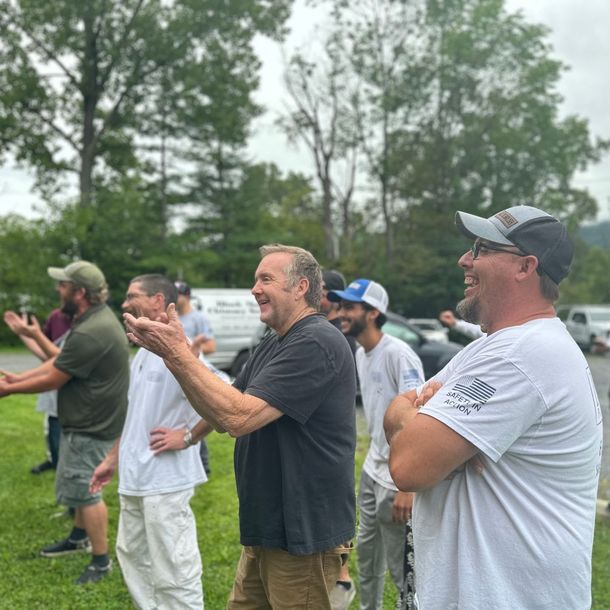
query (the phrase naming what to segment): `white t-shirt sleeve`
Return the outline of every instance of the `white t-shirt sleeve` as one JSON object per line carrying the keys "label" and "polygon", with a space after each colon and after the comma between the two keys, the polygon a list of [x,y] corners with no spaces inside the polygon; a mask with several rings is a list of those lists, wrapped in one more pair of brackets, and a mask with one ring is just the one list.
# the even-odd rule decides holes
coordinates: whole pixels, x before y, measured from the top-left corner
{"label": "white t-shirt sleeve", "polygon": [[542,416],[546,409],[546,405],[537,388],[515,364],[502,357],[492,355],[484,351],[462,363],[458,374],[453,373],[449,365],[436,377],[442,377],[443,385],[437,393],[420,411],[439,420],[472,443],[494,462]]}
{"label": "white t-shirt sleeve", "polygon": [[421,361],[414,353],[413,355],[403,350],[396,358],[394,358],[392,363],[395,370],[393,375],[397,382],[398,394],[414,389],[421,385],[424,380],[424,375]]}
{"label": "white t-shirt sleeve", "polygon": [[455,330],[469,337],[474,338],[479,338],[487,335],[481,330],[479,325],[464,321],[465,320],[456,320],[454,327]]}

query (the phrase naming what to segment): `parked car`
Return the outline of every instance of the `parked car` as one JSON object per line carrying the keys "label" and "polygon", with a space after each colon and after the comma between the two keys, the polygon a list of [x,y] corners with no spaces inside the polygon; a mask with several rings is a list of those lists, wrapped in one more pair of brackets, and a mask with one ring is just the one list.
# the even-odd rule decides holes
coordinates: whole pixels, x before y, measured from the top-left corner
{"label": "parked car", "polygon": [[606,340],[610,338],[610,305],[562,305],[557,308],[557,315],[565,324],[567,329],[576,342],[582,349],[586,350],[590,349],[596,337],[600,337]]}
{"label": "parked car", "polygon": [[206,356],[215,367],[227,371],[234,377],[241,369],[248,358],[253,347],[258,343],[264,326],[260,321],[260,309],[250,289],[240,289],[192,288],[191,295],[193,306],[202,311],[210,320],[216,342],[216,351]]}
{"label": "parked car", "polygon": [[448,329],[443,326],[439,320],[432,318],[410,318],[407,320],[410,325],[414,327],[423,335],[428,339],[445,343],[449,341],[448,335],[449,333]]}
{"label": "parked car", "polygon": [[442,342],[432,340],[426,337],[405,318],[398,314],[391,312],[387,312],[387,321],[383,327],[383,332],[396,337],[408,343],[418,355],[422,361],[425,377],[427,380],[443,368],[451,359],[456,354],[464,347],[461,345],[450,341]]}

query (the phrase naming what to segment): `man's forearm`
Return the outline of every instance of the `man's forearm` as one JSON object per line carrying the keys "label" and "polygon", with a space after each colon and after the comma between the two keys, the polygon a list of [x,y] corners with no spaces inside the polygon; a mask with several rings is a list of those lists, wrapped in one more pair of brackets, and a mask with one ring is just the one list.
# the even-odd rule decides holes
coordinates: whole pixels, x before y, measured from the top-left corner
{"label": "man's forearm", "polygon": [[192,407],[217,430],[231,432],[240,420],[245,417],[244,395],[240,392],[220,379],[213,373],[186,347],[168,357],[165,361],[166,366],[175,377],[181,386]]}
{"label": "man's forearm", "polygon": [[115,442],[112,447],[107,454],[104,460],[109,466],[115,470],[118,466],[119,452],[120,442],[121,438],[119,437]]}
{"label": "man's forearm", "polygon": [[27,381],[40,376],[44,376],[48,374],[54,366],[55,358],[50,359],[45,361],[37,367],[23,372],[16,375],[17,379],[15,383],[19,383],[23,381]]}
{"label": "man's forearm", "polygon": [[46,372],[41,373],[10,384],[9,388],[10,394],[27,394],[44,392],[58,389],[64,385],[62,381]]}
{"label": "man's forearm", "polygon": [[52,358],[56,356],[60,353],[61,349],[43,333],[40,328],[32,337],[40,349],[45,354],[47,358]]}
{"label": "man's forearm", "polygon": [[196,443],[205,437],[214,429],[213,426],[204,419],[201,419],[191,430],[192,439],[192,443]]}

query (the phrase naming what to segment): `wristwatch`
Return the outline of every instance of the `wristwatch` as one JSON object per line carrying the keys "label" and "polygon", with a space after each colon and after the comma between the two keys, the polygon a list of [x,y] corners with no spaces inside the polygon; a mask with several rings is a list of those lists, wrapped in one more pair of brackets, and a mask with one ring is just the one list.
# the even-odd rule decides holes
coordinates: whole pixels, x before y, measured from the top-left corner
{"label": "wristwatch", "polygon": [[192,434],[190,429],[187,429],[187,430],[184,435],[183,440],[184,440],[185,448],[187,448],[193,445]]}

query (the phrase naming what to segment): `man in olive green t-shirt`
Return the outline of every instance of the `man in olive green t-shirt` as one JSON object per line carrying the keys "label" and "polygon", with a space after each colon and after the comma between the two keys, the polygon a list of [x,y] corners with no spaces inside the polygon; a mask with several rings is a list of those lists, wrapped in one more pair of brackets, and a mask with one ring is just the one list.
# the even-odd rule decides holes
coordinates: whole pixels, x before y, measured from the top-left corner
{"label": "man in olive green t-shirt", "polygon": [[73,326],[60,352],[36,369],[0,380],[0,396],[17,393],[35,393],[54,389],[58,389],[58,416],[62,431],[60,444],[61,448],[56,477],[57,502],[75,507],[75,520],[73,529],[66,539],[42,549],[41,556],[56,557],[91,550],[93,559],[75,583],[80,584],[99,581],[111,570],[111,562],[108,556],[107,526],[108,522],[106,506],[100,493],[92,494],[89,490],[89,481],[94,469],[104,457],[121,433],[127,408],[127,392],[129,383],[128,344],[121,324],[105,303],[108,292],[104,275],[98,267],[86,261],[78,261],[63,268],[49,267],[48,274],[56,280],[62,311],[74,318]]}

